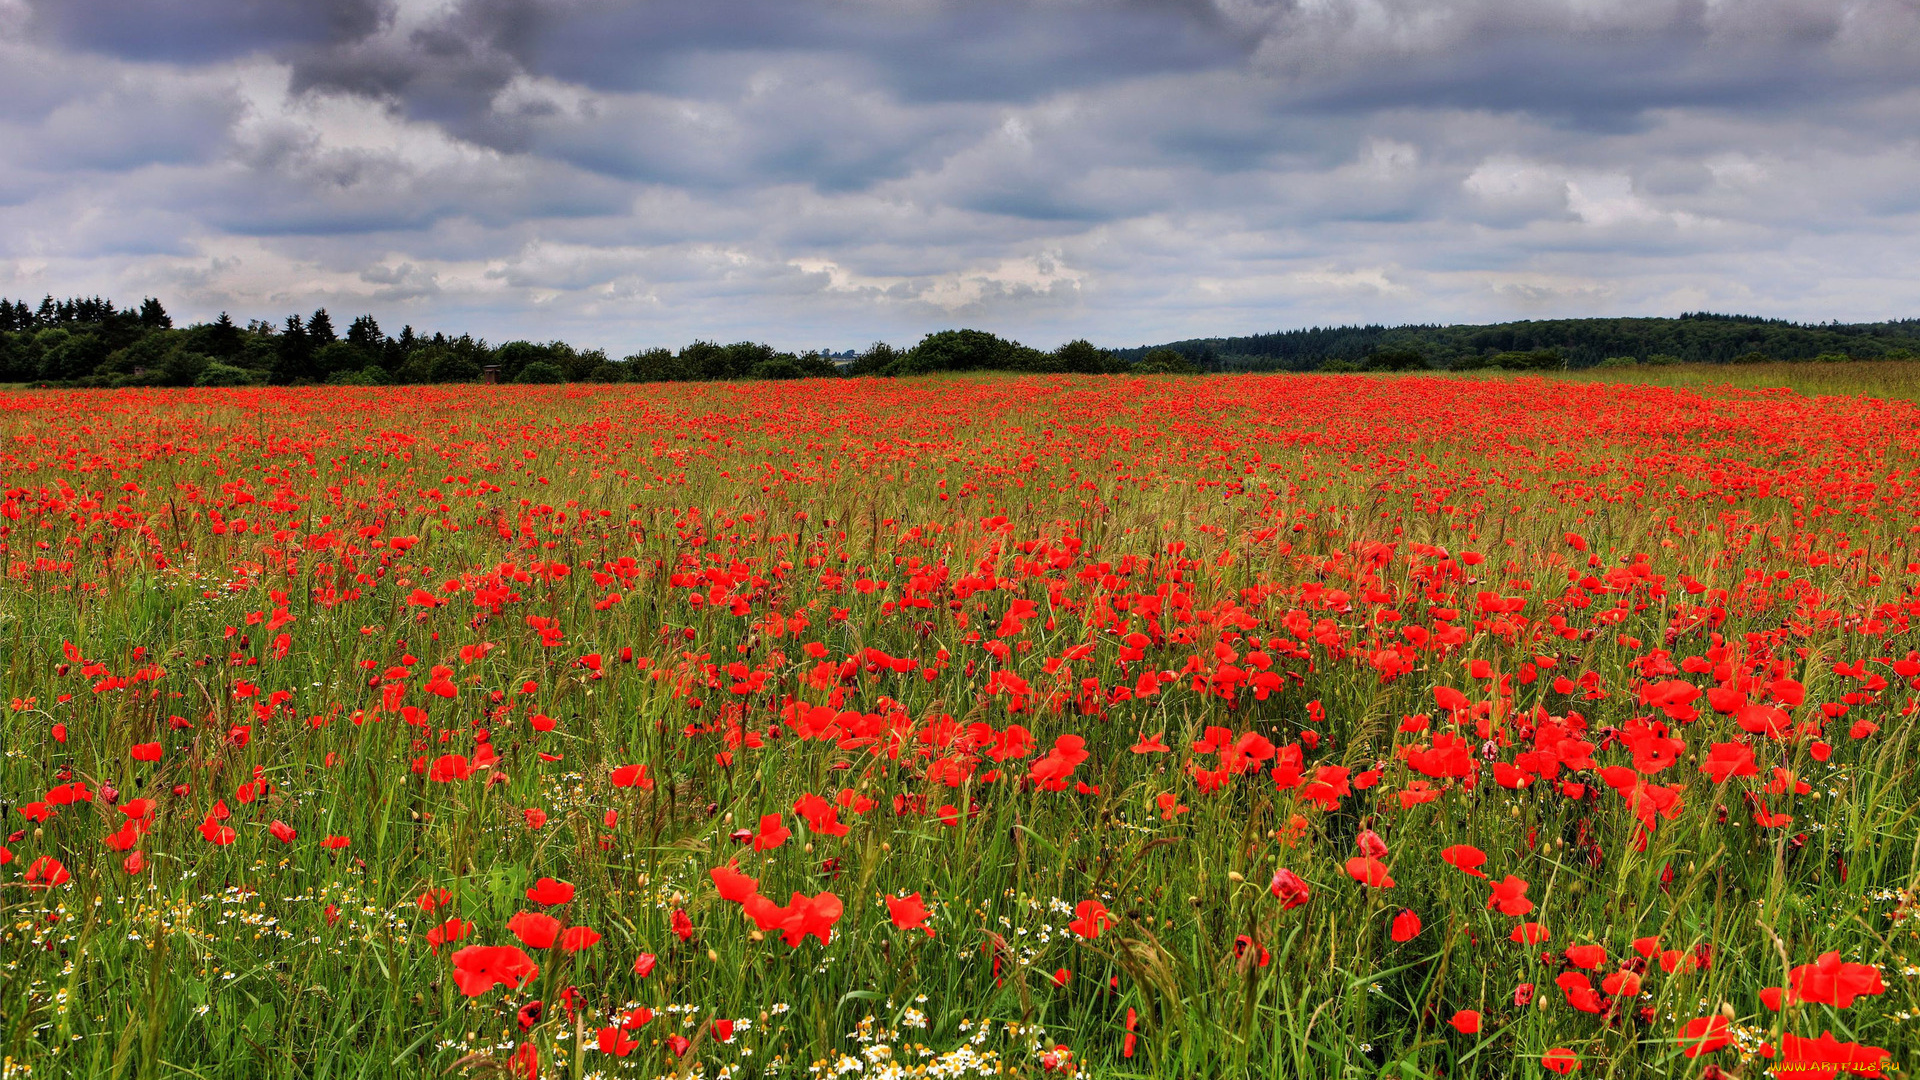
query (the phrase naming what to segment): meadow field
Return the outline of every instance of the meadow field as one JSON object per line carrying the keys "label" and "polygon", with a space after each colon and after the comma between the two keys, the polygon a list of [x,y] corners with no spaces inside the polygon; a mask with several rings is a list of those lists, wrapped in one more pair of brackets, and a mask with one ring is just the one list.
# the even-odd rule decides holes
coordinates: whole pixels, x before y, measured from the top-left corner
{"label": "meadow field", "polygon": [[716,1077],[1818,1077],[1911,1075],[1920,1045],[1920,634],[1920,409],[1906,364],[1695,377],[1685,368],[1546,376],[963,377],[728,384],[0,392],[0,646],[7,704],[0,775],[0,1078]]}

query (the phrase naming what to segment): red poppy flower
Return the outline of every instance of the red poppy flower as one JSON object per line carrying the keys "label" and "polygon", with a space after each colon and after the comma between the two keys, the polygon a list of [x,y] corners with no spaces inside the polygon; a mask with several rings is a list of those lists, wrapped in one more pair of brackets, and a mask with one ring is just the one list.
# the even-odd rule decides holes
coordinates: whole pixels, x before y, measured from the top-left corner
{"label": "red poppy flower", "polygon": [[657,957],[650,953],[641,953],[637,958],[633,969],[640,977],[644,978],[648,976],[657,964]]}
{"label": "red poppy flower", "polygon": [[811,793],[803,793],[794,806],[795,812],[805,820],[810,831],[817,834],[829,836],[845,836],[849,830],[848,826],[839,821],[837,808],[827,800]]}
{"label": "red poppy flower", "polygon": [[222,846],[232,844],[236,838],[235,830],[222,824],[210,815],[198,828],[202,836],[211,843]]}
{"label": "red poppy flower", "polygon": [[1715,1015],[1690,1020],[1681,1028],[1680,1037],[1686,1058],[1695,1058],[1729,1045],[1732,1041],[1729,1021],[1723,1016]]}
{"label": "red poppy flower", "polygon": [[671,931],[683,942],[689,941],[693,935],[694,931],[693,924],[684,909],[676,909],[673,913],[671,920]]}
{"label": "red poppy flower", "polygon": [[907,930],[924,930],[930,938],[934,936],[934,930],[924,924],[930,913],[923,902],[920,894],[917,892],[905,897],[886,896],[885,901],[891,921],[896,928]]}
{"label": "red poppy flower", "polygon": [[611,771],[611,782],[613,786],[623,788],[637,787],[643,790],[652,791],[655,786],[654,780],[647,775],[648,767],[644,764],[630,764],[620,766]]}
{"label": "red poppy flower", "polygon": [[559,944],[562,950],[568,953],[580,952],[597,944],[603,938],[598,932],[586,926],[570,926],[560,934]]}
{"label": "red poppy flower", "polygon": [[1477,848],[1470,845],[1459,844],[1448,847],[1442,851],[1441,856],[1443,861],[1472,876],[1486,878],[1485,873],[1479,869],[1487,860],[1487,856]]}
{"label": "red poppy flower", "polygon": [[1279,869],[1274,873],[1270,886],[1270,893],[1282,901],[1282,910],[1289,910],[1307,903],[1310,898],[1310,890],[1308,884],[1295,873],[1287,869]]}
{"label": "red poppy flower", "polygon": [[761,817],[758,831],[752,836],[752,846],[754,851],[764,851],[779,847],[791,836],[790,831],[783,826],[782,816],[778,814],[769,814]]}
{"label": "red poppy flower", "polygon": [[290,844],[297,836],[297,831],[282,821],[275,819],[269,826],[269,833],[283,844]]}
{"label": "red poppy flower", "polygon": [[534,886],[526,890],[526,896],[530,901],[547,906],[554,906],[570,902],[574,898],[575,888],[572,884],[549,877],[540,877]]}
{"label": "red poppy flower", "polygon": [[785,915],[778,926],[787,945],[797,948],[807,936],[816,937],[822,946],[830,943],[831,928],[842,916],[843,906],[839,898],[831,892],[822,892],[809,899],[796,891],[785,909]]}
{"label": "red poppy flower", "polygon": [[1458,1010],[1448,1022],[1459,1032],[1470,1035],[1479,1033],[1482,1025],[1482,1018],[1479,1012],[1472,1010]]}
{"label": "red poppy flower", "polygon": [[48,803],[55,805],[68,805],[81,802],[89,803],[93,801],[94,795],[85,782],[76,781],[56,786],[47,792],[45,798]]}
{"label": "red poppy flower", "polygon": [[506,929],[516,936],[528,949],[541,950],[551,947],[560,931],[561,923],[553,917],[538,912],[519,912],[507,920]]}
{"label": "red poppy flower", "polygon": [[138,821],[130,819],[124,822],[121,828],[105,837],[104,842],[112,849],[118,851],[127,851],[134,847],[141,838],[142,830]]}
{"label": "red poppy flower", "polygon": [[512,946],[469,946],[454,953],[452,957],[455,983],[464,995],[471,997],[479,996],[497,984],[516,989],[531,981],[538,974],[538,966],[524,951]]}
{"label": "red poppy flower", "polygon": [[1069,929],[1081,938],[1090,940],[1098,938],[1103,930],[1112,923],[1108,910],[1100,901],[1088,899],[1079,903],[1076,908],[1076,918],[1068,923]]}
{"label": "red poppy flower", "polygon": [[1707,776],[1716,784],[1726,783],[1731,777],[1756,775],[1758,771],[1751,748],[1740,742],[1718,742],[1711,745],[1708,756],[1701,764],[1700,771]]}
{"label": "red poppy flower", "polygon": [[1812,1080],[1827,1080],[1843,1070],[1858,1076],[1877,1077],[1883,1075],[1882,1064],[1891,1056],[1889,1051],[1880,1047],[1851,1042],[1842,1043],[1835,1039],[1830,1031],[1824,1031],[1818,1039],[1806,1038],[1790,1033],[1782,1035],[1780,1064],[1773,1070],[1782,1077],[1806,1077]]}
{"label": "red poppy flower", "polygon": [[432,951],[437,955],[442,945],[455,943],[469,936],[475,926],[470,922],[466,922],[457,917],[452,917],[442,924],[429,929],[425,935]]}
{"label": "red poppy flower", "polygon": [[1393,941],[1402,943],[1410,940],[1421,932],[1422,922],[1419,916],[1409,908],[1401,911],[1393,920],[1390,935]]}
{"label": "red poppy flower", "polygon": [[1171,752],[1171,748],[1166,745],[1163,740],[1164,733],[1156,733],[1150,736],[1143,733],[1131,749],[1133,754],[1165,753]]}
{"label": "red poppy flower", "polygon": [[1542,1066],[1555,1073],[1564,1075],[1581,1067],[1580,1058],[1571,1050],[1564,1047],[1555,1047],[1545,1052],[1541,1059]]}
{"label": "red poppy flower", "polygon": [[597,1036],[597,1046],[600,1051],[616,1057],[626,1057],[640,1045],[639,1041],[626,1035],[622,1028],[617,1026],[608,1026],[600,1029]]}
{"label": "red poppy flower", "polygon": [[1534,910],[1534,903],[1524,897],[1529,886],[1527,882],[1509,874],[1505,879],[1492,885],[1492,893],[1486,906],[1490,910],[1496,909],[1504,914],[1515,916],[1523,916]]}
{"label": "red poppy flower", "polygon": [[1882,994],[1886,989],[1878,968],[1874,966],[1842,962],[1836,950],[1819,955],[1815,963],[1797,966],[1789,972],[1789,984],[1796,1000],[1819,1004],[1830,1004],[1840,1008],[1849,1007],[1857,996]]}
{"label": "red poppy flower", "polygon": [[1609,996],[1632,998],[1640,992],[1641,980],[1639,975],[1631,971],[1621,970],[1610,974],[1602,980],[1602,988]]}
{"label": "red poppy flower", "polygon": [[752,877],[738,872],[734,865],[730,863],[725,866],[712,868],[710,875],[722,899],[729,902],[740,903],[758,892],[758,880]]}
{"label": "red poppy flower", "polygon": [[1384,839],[1371,829],[1364,829],[1356,837],[1356,846],[1363,856],[1382,860],[1388,857],[1389,851]]}
{"label": "red poppy flower", "polygon": [[163,752],[162,744],[155,742],[134,744],[129,750],[131,759],[138,762],[154,763],[161,761]]}
{"label": "red poppy flower", "polygon": [[1355,880],[1373,888],[1392,888],[1395,884],[1394,880],[1389,876],[1386,865],[1374,856],[1358,856],[1347,860],[1345,864],[1346,873]]}
{"label": "red poppy flower", "polygon": [[1569,946],[1564,953],[1569,963],[1586,970],[1596,970],[1606,963],[1607,957],[1605,947],[1589,944]]}
{"label": "red poppy flower", "polygon": [[51,856],[41,856],[29,864],[24,876],[24,883],[30,887],[47,889],[56,888],[70,880],[70,873],[60,860]]}
{"label": "red poppy flower", "polygon": [[1590,979],[1585,974],[1575,971],[1566,971],[1556,977],[1555,983],[1563,992],[1569,1005],[1584,1012],[1596,1014],[1605,1011],[1606,1005],[1595,991]]}

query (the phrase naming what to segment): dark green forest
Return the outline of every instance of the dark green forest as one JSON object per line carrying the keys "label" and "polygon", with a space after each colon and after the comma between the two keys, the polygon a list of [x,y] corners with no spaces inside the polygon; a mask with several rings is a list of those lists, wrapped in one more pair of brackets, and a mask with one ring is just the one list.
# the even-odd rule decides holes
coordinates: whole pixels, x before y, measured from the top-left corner
{"label": "dark green forest", "polygon": [[1599,318],[1523,321],[1483,325],[1348,326],[1304,329],[1249,336],[1189,339],[1162,345],[1112,350],[1129,361],[1169,348],[1203,370],[1352,370],[1369,369],[1580,368],[1642,364],[1717,364],[1779,361],[1920,360],[1920,319],[1858,324],[1803,324],[1748,316],[1690,313],[1674,318]]}
{"label": "dark green forest", "polygon": [[1506,368],[1522,370],[1649,364],[1920,359],[1920,320],[1865,324],[1808,324],[1701,313],[1672,318],[1549,320],[1474,326],[1364,326],[1306,329],[1254,336],[1193,339],[1157,346],[1105,350],[1080,339],[1046,352],[977,329],[943,330],[907,348],[877,342],[858,354],[792,353],[754,342],[695,342],[678,349],[650,348],[615,359],[602,350],[580,350],[560,341],[490,343],[467,334],[385,333],[371,314],[354,317],[342,332],[325,308],[276,323],[237,324],[224,313],[214,321],[178,328],[158,298],[123,308],[100,298],[46,299],[35,305],[0,298],[0,383],[80,387],[336,384],[349,385],[493,381],[522,383],[633,382],[903,375],[979,370],[1043,373],[1190,373],[1202,371],[1320,371]]}

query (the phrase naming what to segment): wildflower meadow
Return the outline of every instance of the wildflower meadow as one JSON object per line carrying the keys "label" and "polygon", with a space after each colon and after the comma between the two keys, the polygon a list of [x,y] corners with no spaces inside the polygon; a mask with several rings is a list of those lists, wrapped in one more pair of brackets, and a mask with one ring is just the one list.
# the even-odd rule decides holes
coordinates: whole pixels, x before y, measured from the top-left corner
{"label": "wildflower meadow", "polygon": [[1755,1077],[1910,1076],[1920,1044],[1920,777],[1920,409],[1910,400],[1734,386],[1423,374],[867,379],[653,385],[340,387],[0,392],[0,647],[6,683],[0,786],[0,1052],[5,1077],[221,1078],[476,1077]]}

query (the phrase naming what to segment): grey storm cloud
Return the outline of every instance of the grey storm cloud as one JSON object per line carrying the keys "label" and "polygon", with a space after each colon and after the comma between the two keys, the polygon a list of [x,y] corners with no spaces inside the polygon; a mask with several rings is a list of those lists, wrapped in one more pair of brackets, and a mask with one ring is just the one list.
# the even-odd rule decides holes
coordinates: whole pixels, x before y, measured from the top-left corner
{"label": "grey storm cloud", "polygon": [[970,321],[1042,343],[1079,335],[1114,344],[1349,320],[1456,320],[1721,308],[1808,319],[1920,314],[1920,184],[1920,7],[1903,0],[550,0],[0,0],[0,294],[158,292],[191,314],[273,315],[321,303],[374,310],[384,321],[468,327],[492,336],[568,337],[614,349],[707,337],[757,336],[788,345],[856,344]]}
{"label": "grey storm cloud", "polygon": [[272,0],[63,0],[57,3],[30,3],[29,29],[69,48],[133,59],[191,63],[211,62],[264,50],[283,51],[352,42],[377,31],[391,16],[391,7],[380,0],[345,0],[276,2]]}

